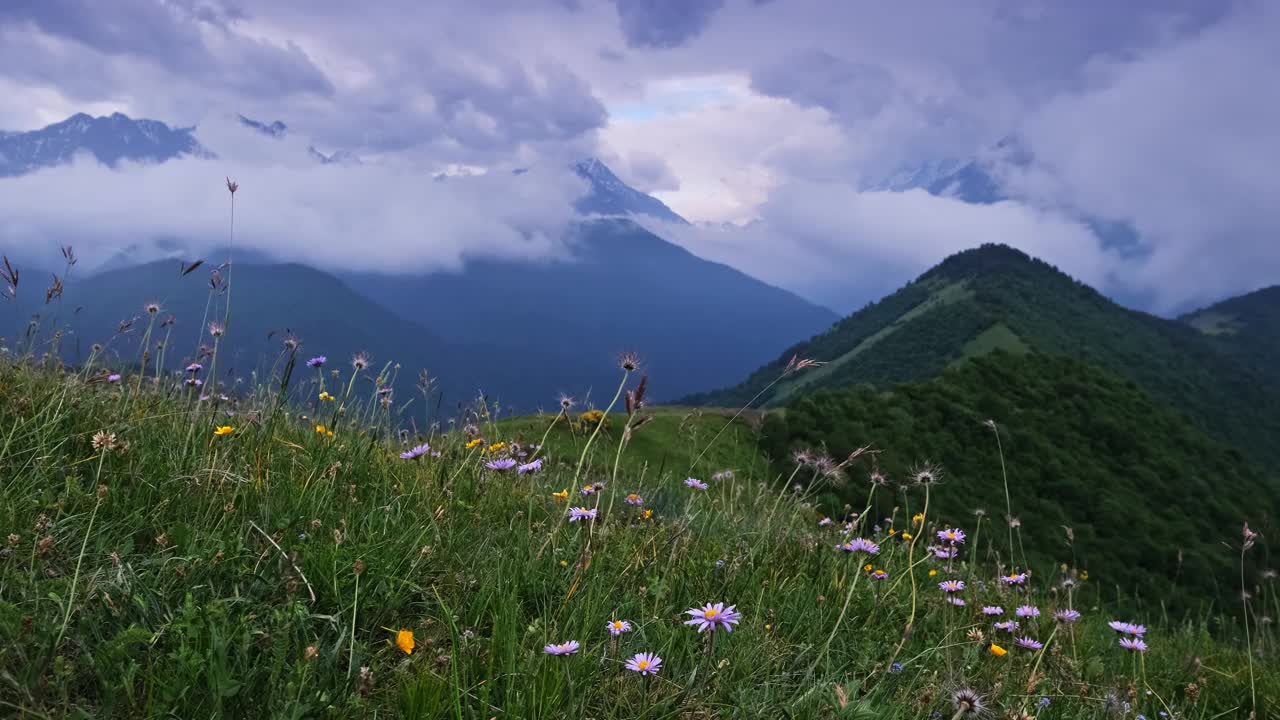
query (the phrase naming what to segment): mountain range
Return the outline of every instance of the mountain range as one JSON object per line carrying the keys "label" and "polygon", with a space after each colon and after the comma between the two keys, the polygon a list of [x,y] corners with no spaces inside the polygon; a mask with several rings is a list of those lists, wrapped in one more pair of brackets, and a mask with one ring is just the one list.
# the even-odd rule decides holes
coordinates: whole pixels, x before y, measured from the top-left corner
{"label": "mountain range", "polygon": [[[829,326],[838,317],[831,311],[723,265],[704,260],[642,228],[633,216],[646,215],[677,223],[686,222],[659,200],[627,186],[601,161],[589,157],[572,166],[589,188],[576,204],[581,220],[570,229],[567,257],[537,262],[495,259],[473,261],[460,271],[411,274],[343,272],[340,277],[324,269],[277,261],[266,254],[238,250],[230,276],[245,308],[253,308],[253,316],[233,325],[226,339],[229,350],[245,358],[258,356],[269,333],[277,339],[290,329],[310,352],[345,358],[362,351],[413,370],[426,366],[451,402],[485,392],[496,401],[524,410],[552,406],[561,392],[606,405],[618,381],[617,353],[636,351],[651,374],[650,396],[661,401],[727,383],[769,359],[778,347]],[[21,175],[87,155],[112,167],[122,161],[163,162],[189,155],[217,157],[197,140],[195,128],[176,128],[117,114],[105,119],[79,115],[38,131],[8,134],[0,138],[0,175]],[[96,272],[68,282],[63,304],[85,306],[74,319],[81,346],[110,337],[120,321],[137,316],[146,302],[161,301],[193,335],[177,347],[193,348],[208,290],[204,281],[211,266],[181,278],[177,259],[158,264],[125,248]],[[54,315],[42,307],[44,289],[25,282],[22,315],[11,335],[21,332],[28,314]],[[282,121],[264,122],[241,116],[238,123],[247,131],[282,138],[290,131]],[[181,238],[153,238],[146,247],[170,247],[179,258],[185,245]],[[318,162],[360,162],[356,156],[339,152],[327,155],[311,149]],[[44,283],[51,274],[29,269],[24,275]]]}

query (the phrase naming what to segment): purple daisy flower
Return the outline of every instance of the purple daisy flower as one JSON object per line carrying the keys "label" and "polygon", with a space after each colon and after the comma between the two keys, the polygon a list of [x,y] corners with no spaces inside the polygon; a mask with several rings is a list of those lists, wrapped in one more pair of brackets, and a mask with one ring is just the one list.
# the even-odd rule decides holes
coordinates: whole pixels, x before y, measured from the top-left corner
{"label": "purple daisy flower", "polygon": [[651,653],[639,653],[628,660],[625,665],[626,669],[639,673],[643,676],[659,673],[663,660],[655,654]]}
{"label": "purple daisy flower", "polygon": [[430,445],[425,443],[414,447],[404,452],[400,453],[399,458],[406,460],[416,460],[423,455],[428,453],[430,450]]}
{"label": "purple daisy flower", "polygon": [[709,488],[708,484],[697,479],[690,477],[685,480],[686,486],[699,490],[705,491]]}
{"label": "purple daisy flower", "polygon": [[1017,573],[1007,576],[1003,576],[1000,578],[1003,583],[1007,585],[1024,585],[1028,578],[1027,573],[1023,573]]}
{"label": "purple daisy flower", "polygon": [[543,458],[538,458],[531,462],[519,465],[517,468],[517,473],[522,475],[531,472],[535,472],[541,470],[543,465]]}
{"label": "purple daisy flower", "polygon": [[1071,624],[1077,622],[1082,617],[1080,613],[1073,609],[1058,610],[1054,616],[1057,621],[1064,623]]}
{"label": "purple daisy flower", "polygon": [[959,544],[965,541],[965,534],[962,530],[954,528],[947,528],[937,532],[937,537],[943,541],[952,544]]}
{"label": "purple daisy flower", "polygon": [[193,374],[198,373],[203,370],[203,365],[199,363],[192,363],[186,367],[186,371]]}
{"label": "purple daisy flower", "polygon": [[944,592],[951,593],[962,591],[965,587],[965,584],[963,580],[947,580],[939,583],[938,585]]}
{"label": "purple daisy flower", "polygon": [[1009,632],[1013,632],[1020,628],[1020,624],[1015,621],[1002,621],[994,624],[995,629]]}
{"label": "purple daisy flower", "polygon": [[993,616],[997,616],[1002,615],[1004,611],[1002,607],[996,606],[984,606],[981,611],[984,615]]}
{"label": "purple daisy flower", "polygon": [[491,470],[500,471],[509,470],[517,465],[517,461],[512,458],[501,458],[486,463],[485,467]]}
{"label": "purple daisy flower", "polygon": [[832,522],[831,518],[827,517],[823,517],[818,524],[820,527],[830,525]]}
{"label": "purple daisy flower", "polygon": [[1123,634],[1128,634],[1136,636],[1142,636],[1146,631],[1145,626],[1135,624],[1127,622],[1117,621],[1109,621],[1108,626],[1112,629]]}
{"label": "purple daisy flower", "polygon": [[1125,649],[1138,652],[1144,652],[1149,648],[1141,637],[1126,637],[1119,640],[1119,646]]}
{"label": "purple daisy flower", "polygon": [[955,596],[947,596],[946,598],[947,602],[953,605],[958,607],[962,607],[966,605],[966,601],[959,597]]}
{"label": "purple daisy flower", "polygon": [[121,381],[121,375],[117,373],[114,373],[107,376],[107,383],[115,383]]}
{"label": "purple daisy flower", "polygon": [[578,652],[580,645],[578,641],[574,640],[570,640],[560,644],[549,644],[544,647],[544,653],[549,655],[560,656],[572,655]]}
{"label": "purple daisy flower", "polygon": [[644,503],[643,497],[635,493],[630,493],[624,498],[624,502],[629,505],[638,506],[642,506]]}
{"label": "purple daisy flower", "polygon": [[933,548],[934,554],[936,559],[946,560],[953,559],[958,555],[958,548],[951,546],[949,547],[937,547]]}
{"label": "purple daisy flower", "polygon": [[595,494],[597,491],[597,486],[590,484],[581,487],[580,493],[584,496],[589,496]]}
{"label": "purple daisy flower", "polygon": [[203,385],[203,381],[198,378],[189,378],[184,382],[189,386],[199,387]]}
{"label": "purple daisy flower", "polygon": [[1043,643],[1035,639],[1028,636],[1016,638],[1016,644],[1021,647],[1033,650],[1039,650],[1043,648]]}
{"label": "purple daisy flower", "polygon": [[1030,617],[1039,617],[1041,613],[1039,609],[1033,606],[1028,605],[1018,606],[1014,613],[1019,617],[1027,618]]}
{"label": "purple daisy flower", "polygon": [[327,361],[327,357],[322,355],[309,359],[306,363],[307,367],[316,368],[322,367]]}
{"label": "purple daisy flower", "polygon": [[837,548],[846,552],[852,553],[861,552],[871,555],[877,554],[879,550],[879,545],[869,540],[862,538],[856,538],[856,539],[838,546]]}
{"label": "purple daisy flower", "polygon": [[614,620],[607,623],[606,627],[611,635],[617,637],[624,633],[629,632],[633,629],[629,621],[623,620]]}
{"label": "purple daisy flower", "polygon": [[599,511],[595,508],[589,509],[582,507],[574,507],[569,510],[567,517],[569,522],[576,522],[580,520],[595,520]]}
{"label": "purple daisy flower", "polygon": [[871,573],[870,577],[875,580],[884,580],[888,578],[888,573],[882,569],[877,569]]}
{"label": "purple daisy flower", "polygon": [[726,632],[732,632],[732,626],[738,623],[740,619],[739,613],[735,611],[736,606],[731,605],[726,608],[723,602],[714,604],[706,604],[702,609],[694,608],[684,612],[692,617],[683,623],[687,625],[696,626],[699,632],[708,631],[713,631],[721,626]]}

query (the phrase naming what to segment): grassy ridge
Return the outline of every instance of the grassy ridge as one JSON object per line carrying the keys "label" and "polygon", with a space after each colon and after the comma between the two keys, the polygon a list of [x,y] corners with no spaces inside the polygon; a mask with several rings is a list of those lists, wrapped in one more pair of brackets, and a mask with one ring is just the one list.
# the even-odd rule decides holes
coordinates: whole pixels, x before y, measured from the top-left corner
{"label": "grassy ridge", "polygon": [[[1264,311],[1265,296],[1247,300],[1257,332],[1245,336],[1239,353],[1228,350],[1235,337],[1210,337],[1185,323],[1126,309],[1053,267],[1006,246],[988,245],[953,255],[900,290],[836,323],[830,330],[792,348],[736,386],[691,397],[690,404],[738,406],[760,393],[760,405],[781,405],[816,389],[870,384],[883,389],[900,382],[926,380],[968,360],[999,348],[1017,352],[1028,349],[1083,361],[1127,378],[1163,405],[1183,415],[1206,434],[1241,451],[1260,464],[1280,463],[1280,385],[1275,380],[1274,343],[1274,319]],[[774,384],[791,356],[797,355],[831,363],[816,373],[795,375]]]}
{"label": "grassy ridge", "polygon": [[[578,474],[579,438],[548,435],[544,468],[520,474],[484,466],[507,455],[526,464],[540,452],[519,439],[537,434],[537,421],[474,422],[474,430],[427,438],[438,455],[406,460],[372,399],[338,394],[322,413],[323,433],[277,404],[271,390],[215,408],[168,383],[106,382],[91,367],[72,375],[7,360],[0,367],[0,529],[9,534],[0,563],[0,707],[15,717],[176,717],[645,718],[788,717],[901,718],[956,715],[955,691],[971,688],[999,716],[1086,718],[1109,712],[1199,718],[1267,713],[1280,690],[1274,626],[1258,624],[1277,600],[1267,585],[1249,606],[1251,667],[1238,602],[1189,618],[1118,618],[1149,621],[1149,654],[1119,649],[1103,599],[1112,578],[1040,571],[1025,586],[1005,587],[969,539],[949,565],[928,558],[925,546],[940,528],[935,509],[957,486],[907,488],[910,503],[923,517],[873,531],[870,516],[823,525],[812,504],[820,484],[802,493],[749,466],[715,479],[694,467],[708,489],[686,487],[685,460],[718,423],[677,423],[678,411],[635,431],[623,455],[638,454],[612,478],[622,417],[609,436],[598,436]],[[1036,604],[1043,614],[1018,633],[1045,643],[1042,651],[1017,648],[978,607]],[[723,600],[743,614],[734,633],[700,634],[682,623],[687,609]],[[597,512],[596,520],[565,522],[566,502],[552,495],[609,472],[605,489],[569,500]],[[624,668],[623,660],[643,650],[663,657],[662,672],[646,679]],[[833,547],[854,535],[877,540],[879,554],[852,556]],[[963,609],[944,603],[938,580],[965,579]],[[716,441],[736,466],[741,429],[734,427]],[[549,657],[542,646],[572,640],[582,643],[575,656]],[[1072,606],[1084,614],[1079,624],[1057,625],[1050,614]],[[604,627],[611,619],[627,619],[635,629],[614,640]],[[866,472],[859,459],[826,477]],[[674,445],[664,471],[657,451]],[[1239,541],[1219,561],[1238,561]],[[641,507],[624,502],[630,492],[644,497]],[[412,632],[411,654],[396,646]],[[876,581],[863,564],[888,574]]]}

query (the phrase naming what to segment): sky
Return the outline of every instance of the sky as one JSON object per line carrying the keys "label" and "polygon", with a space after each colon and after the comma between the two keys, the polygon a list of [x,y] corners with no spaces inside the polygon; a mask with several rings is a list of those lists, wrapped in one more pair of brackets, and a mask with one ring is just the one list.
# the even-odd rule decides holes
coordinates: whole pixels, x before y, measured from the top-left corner
{"label": "sky", "polygon": [[[389,0],[368,4],[322,0],[252,3],[217,0],[6,0],[0,11],[0,130],[32,130],[74,114],[120,112],[198,128],[198,137],[220,157],[110,170],[85,162],[0,182],[0,243],[10,245],[77,236],[83,253],[104,255],[148,236],[214,237],[226,228],[225,197],[210,191],[230,173],[242,184],[236,225],[242,241],[332,268],[453,269],[480,256],[547,257],[566,252],[559,240],[583,185],[564,169],[577,157],[599,156],[626,182],[658,197],[694,224],[649,227],[673,242],[840,311],[849,311],[904,284],[951,252],[994,240],[1019,247],[1128,303],[1167,315],[1280,281],[1280,174],[1280,93],[1273,78],[1280,65],[1280,6],[1267,0],[881,1],[873,0]],[[980,158],[1009,199],[978,206],[920,190],[881,191],[886,178],[931,161]],[[237,113],[290,125],[290,141],[273,145],[239,132],[231,120]],[[359,154],[363,165],[317,168],[305,155],[307,145]],[[1138,240],[1121,248],[1097,236],[1097,222],[1129,225]],[[541,174],[536,183],[507,171],[519,167]],[[992,152],[1011,139],[1019,153]],[[440,171],[462,178],[431,182]]]}

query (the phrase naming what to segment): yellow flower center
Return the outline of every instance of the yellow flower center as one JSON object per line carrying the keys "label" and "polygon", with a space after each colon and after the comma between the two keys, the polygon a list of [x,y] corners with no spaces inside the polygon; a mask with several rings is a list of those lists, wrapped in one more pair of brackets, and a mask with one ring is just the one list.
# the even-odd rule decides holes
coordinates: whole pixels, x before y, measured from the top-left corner
{"label": "yellow flower center", "polygon": [[637,667],[641,670],[647,670],[650,664],[647,660],[641,660],[637,663]]}
{"label": "yellow flower center", "polygon": [[612,626],[616,629],[621,629],[623,626],[621,621],[613,621]]}
{"label": "yellow flower center", "polygon": [[703,615],[707,618],[713,618],[717,616],[719,611],[713,608],[705,611]]}

